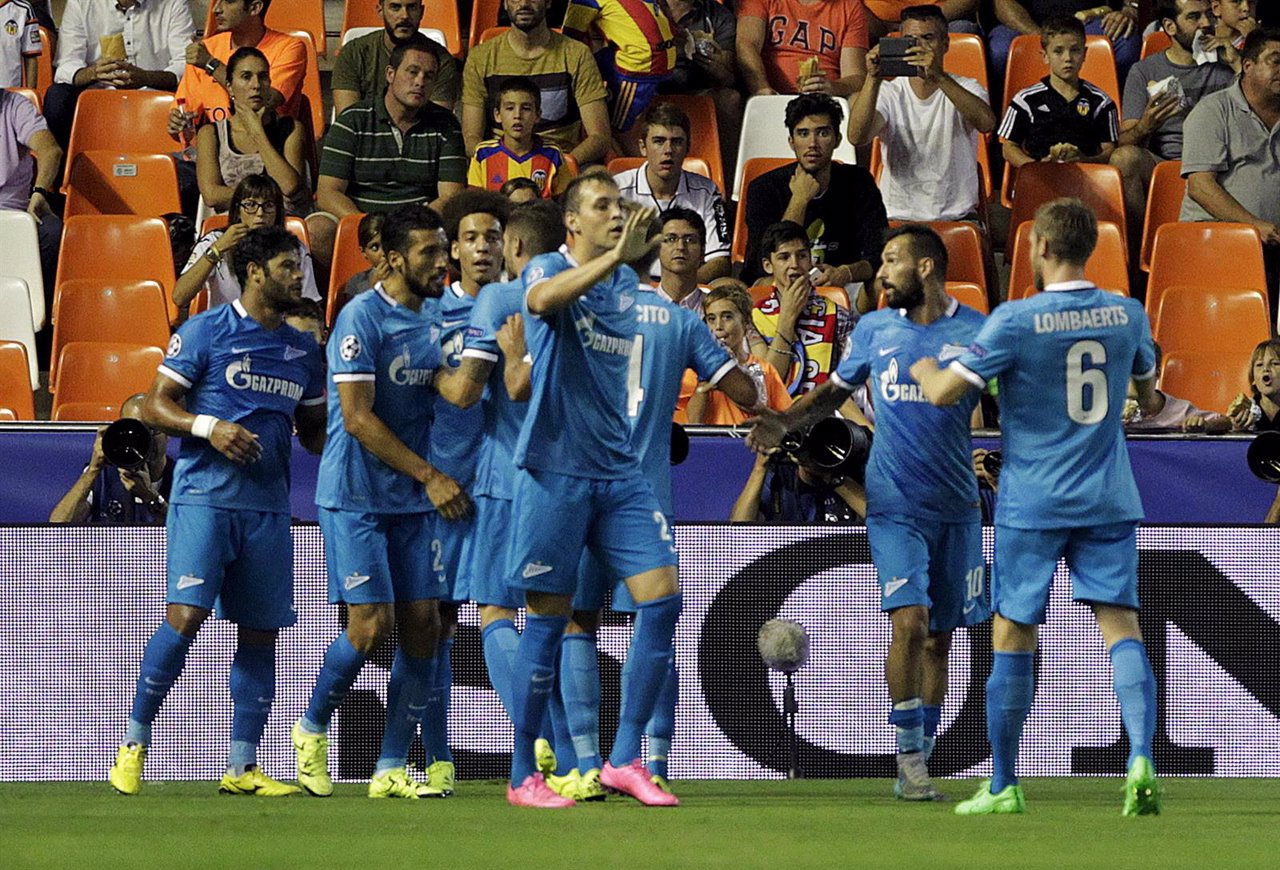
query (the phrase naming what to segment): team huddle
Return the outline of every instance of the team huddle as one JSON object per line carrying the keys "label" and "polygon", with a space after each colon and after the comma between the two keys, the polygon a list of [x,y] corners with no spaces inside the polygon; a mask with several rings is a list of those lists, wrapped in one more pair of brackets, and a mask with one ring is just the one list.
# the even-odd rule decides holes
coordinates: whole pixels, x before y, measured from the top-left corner
{"label": "team huddle", "polygon": [[[461,193],[439,215],[422,205],[397,209],[383,223],[381,281],[341,309],[325,350],[283,321],[303,282],[296,246],[281,228],[253,229],[235,258],[242,299],[190,319],[174,336],[142,411],[148,426],[184,437],[170,497],[166,617],[144,649],[132,711],[109,780],[122,794],[138,793],[152,725],[203,621],[215,609],[239,628],[229,682],[234,709],[224,793],[332,795],[326,730],[366,660],[395,627],[399,640],[386,692],[386,726],[368,795],[386,798],[449,797],[457,784],[447,731],[451,643],[461,602],[478,604],[488,676],[515,728],[509,803],[552,809],[618,792],[651,806],[677,806],[665,769],[678,694],[672,642],[681,607],[670,473],[670,426],[685,371],[751,413],[749,446],[774,452],[786,434],[829,416],[861,385],[870,383],[877,427],[866,472],[868,538],[894,634],[885,665],[898,750],[895,792],[903,800],[938,800],[927,768],[945,697],[951,632],[995,616],[987,708],[995,771],[958,814],[1022,813],[1026,804],[1015,774],[1019,737],[1033,698],[1036,626],[1044,621],[1051,577],[1061,556],[1071,568],[1074,598],[1091,605],[1113,660],[1116,690],[1131,747],[1124,814],[1158,813],[1161,801],[1151,761],[1156,687],[1138,628],[1136,524],[1142,515],[1119,424],[1128,382],[1135,380],[1140,404],[1153,402],[1154,348],[1142,306],[1100,291],[1082,277],[1098,233],[1093,215],[1076,200],[1056,200],[1038,212],[1031,242],[1039,294],[986,317],[945,295],[946,248],[929,228],[910,224],[889,233],[878,277],[889,306],[859,319],[847,354],[830,379],[783,414],[763,406],[757,384],[695,314],[642,282],[665,218],[624,206],[612,178],[588,172],[568,185],[562,208],[546,200],[514,206],[485,190]],[[290,441],[294,430],[305,449],[323,453],[316,492],[331,601],[347,604],[348,624],[324,652],[309,701],[292,728],[298,787],[266,776],[255,757],[274,698],[275,636],[294,622],[288,502]],[[998,381],[1004,440],[992,589],[988,595],[969,424],[980,390]],[[596,631],[609,594],[615,610],[635,613],[613,752],[601,758]],[[406,757],[420,728],[428,762],[425,783],[409,775]]]}

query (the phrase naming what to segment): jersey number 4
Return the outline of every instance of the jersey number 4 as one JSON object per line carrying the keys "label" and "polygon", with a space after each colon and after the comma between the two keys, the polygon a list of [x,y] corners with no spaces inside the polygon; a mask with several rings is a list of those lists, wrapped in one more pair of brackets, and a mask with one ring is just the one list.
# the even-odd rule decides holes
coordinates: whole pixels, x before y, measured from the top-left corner
{"label": "jersey number 4", "polygon": [[639,333],[634,336],[628,363],[627,388],[627,412],[629,417],[634,418],[638,416],[645,394],[642,381],[643,353],[644,349],[644,335]]}
{"label": "jersey number 4", "polygon": [[1107,358],[1105,345],[1095,340],[1082,340],[1073,344],[1067,352],[1065,360],[1067,414],[1073,422],[1083,425],[1093,425],[1102,421],[1108,413],[1108,394],[1106,372],[1097,366],[1105,365]]}

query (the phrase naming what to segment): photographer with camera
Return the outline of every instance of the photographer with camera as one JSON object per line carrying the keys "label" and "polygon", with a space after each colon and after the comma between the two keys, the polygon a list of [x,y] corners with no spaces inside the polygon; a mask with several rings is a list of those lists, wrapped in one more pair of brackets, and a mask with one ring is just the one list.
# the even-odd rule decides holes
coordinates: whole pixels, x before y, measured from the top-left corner
{"label": "photographer with camera", "polygon": [[[174,463],[167,455],[167,435],[147,428],[141,421],[141,410],[144,394],[136,394],[124,401],[118,421],[100,429],[95,440],[90,460],[77,480],[53,509],[47,522],[61,524],[163,525],[166,519]],[[149,436],[149,441],[137,442]]]}
{"label": "photographer with camera", "polygon": [[850,351],[830,379],[782,414],[762,410],[747,441],[754,450],[767,454],[782,445],[789,432],[809,426],[830,414],[855,388],[870,379],[876,405],[877,429],[866,470],[868,540],[882,591],[882,609],[889,612],[893,633],[885,667],[892,707],[889,720],[896,730],[898,777],[895,791],[902,800],[938,800],[927,767],[947,687],[947,662],[952,630],[987,618],[978,488],[972,464],[970,420],[979,392],[970,390],[959,404],[942,408],[931,406],[908,370],[921,357],[955,358],[964,353],[983,324],[983,316],[946,295],[947,250],[938,235],[926,226],[907,224],[888,234],[878,275],[890,307],[863,315],[854,330]]}
{"label": "photographer with camera", "polygon": [[871,432],[855,423],[840,418],[830,417],[820,421],[811,428],[784,440],[778,453],[758,456],[752,471],[732,510],[729,522],[826,523],[861,524],[867,513],[864,470],[871,443]]}

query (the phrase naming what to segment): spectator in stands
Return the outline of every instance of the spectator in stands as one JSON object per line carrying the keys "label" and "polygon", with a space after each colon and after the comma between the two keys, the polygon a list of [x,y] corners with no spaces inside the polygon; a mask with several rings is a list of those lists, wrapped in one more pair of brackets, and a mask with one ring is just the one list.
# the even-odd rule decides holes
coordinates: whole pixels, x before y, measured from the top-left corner
{"label": "spectator in stands", "polygon": [[[391,50],[418,34],[424,12],[424,0],[378,0],[377,5],[384,29],[354,39],[342,47],[333,67],[331,84],[334,113],[339,114],[355,102],[380,96],[386,87],[385,73]],[[433,40],[428,40],[426,47],[436,56],[438,71],[429,99],[444,109],[453,110],[462,85],[458,63],[446,48]],[[370,0],[354,0],[365,3]]]}
{"label": "spectator in stands", "polygon": [[197,177],[202,198],[207,206],[220,213],[226,211],[236,185],[247,175],[265,172],[275,180],[285,194],[286,214],[304,216],[311,212],[311,193],[304,182],[305,162],[304,151],[309,144],[301,122],[279,115],[268,106],[267,97],[271,90],[270,71],[266,57],[257,48],[245,47],[236,50],[226,62],[231,113],[202,127],[197,134]]}
{"label": "spectator in stands", "polygon": [[539,187],[541,197],[549,197],[562,191],[574,174],[561,150],[534,132],[541,117],[541,91],[531,79],[523,76],[510,76],[499,87],[493,110],[500,136],[480,143],[472,156],[467,178],[467,185],[497,191],[513,178],[527,178]]}
{"label": "spectator in stands", "polygon": [[529,178],[519,177],[510,179],[500,187],[499,192],[510,200],[513,205],[529,202],[542,198],[542,192],[538,185]]}
{"label": "spectator in stands", "polygon": [[41,52],[40,21],[37,15],[36,8],[30,0],[9,0],[6,4],[6,26],[0,38],[0,88],[18,87],[36,88],[38,58]]}
{"label": "spectator in stands", "polygon": [[1221,221],[1251,224],[1257,228],[1264,244],[1271,310],[1277,311],[1277,282],[1280,274],[1280,162],[1275,145],[1276,129],[1280,119],[1280,28],[1265,28],[1251,31],[1241,52],[1242,72],[1237,83],[1204,97],[1188,116],[1185,121],[1181,173],[1188,183],[1179,218],[1183,221]]}
{"label": "spectator in stands", "polygon": [[345,284],[342,293],[344,301],[372,288],[380,279],[385,258],[381,242],[381,230],[385,215],[375,213],[363,215],[357,227],[357,237],[361,252],[370,267],[352,276]]}
{"label": "spectator in stands", "polygon": [[[751,352],[748,336],[755,333],[752,323],[753,311],[751,298],[745,287],[731,285],[714,288],[703,297],[704,320],[715,337],[734,357],[737,362],[752,378],[765,405],[776,411],[785,411],[791,406],[792,400],[776,370]],[[750,416],[721,392],[698,384],[691,370],[685,376],[686,385],[691,379],[699,390],[689,389],[690,395],[685,411],[687,422],[695,424],[718,425],[738,425]]]}
{"label": "spectator in stands", "polygon": [[[1138,404],[1136,386],[1131,379],[1123,412],[1124,427],[1128,431],[1177,431],[1202,434],[1220,434],[1231,431],[1233,425],[1230,418],[1216,412],[1201,410],[1187,400],[1170,395],[1160,390],[1155,390],[1155,399],[1161,407],[1155,414],[1144,412]],[[1155,347],[1156,356],[1155,369],[1159,371],[1163,357],[1162,350],[1157,343]]]}
{"label": "spectator in stands", "polygon": [[1280,341],[1273,339],[1258,344],[1251,354],[1249,374],[1250,395],[1239,394],[1226,410],[1235,431],[1280,431]]}
{"label": "spectator in stands", "polygon": [[[1156,9],[1157,23],[1173,42],[1167,50],[1138,61],[1129,72],[1123,96],[1124,119],[1121,123],[1117,147],[1109,159],[1122,173],[1129,227],[1137,229],[1142,225],[1151,175],[1158,161],[1181,159],[1184,120],[1186,113],[1206,95],[1230,86],[1240,66],[1238,53],[1226,38],[1215,35],[1209,0],[1159,0]],[[1198,34],[1206,51],[1217,51],[1219,59],[1199,63],[1193,53],[1193,45]],[[1151,97],[1151,85],[1171,80],[1173,84]]]}
{"label": "spectator in stands", "polygon": [[[1112,0],[1108,3],[1099,4],[1098,0],[994,0],[995,15],[1000,23],[990,30],[988,42],[988,54],[992,69],[998,78],[1003,78],[1012,41],[1020,34],[1041,35],[1043,44],[1043,29],[1050,19],[1066,16],[1082,22],[1087,33],[1106,36],[1112,44],[1119,80],[1124,81],[1130,67],[1138,60],[1141,48],[1141,36],[1138,26],[1139,0]],[[1097,17],[1093,15],[1108,6],[1112,7]]]}
{"label": "spectator in stands", "polygon": [[701,216],[694,210],[680,206],[674,206],[658,214],[657,221],[660,227],[657,257],[649,273],[656,279],[656,292],[674,304],[695,311],[701,317],[703,313],[699,274],[706,246],[706,226]]}
{"label": "spectator in stands", "polygon": [[670,22],[658,2],[632,2],[628,0],[572,0],[566,12],[563,29],[564,34],[588,44],[594,32],[604,39],[608,47],[596,56],[609,91],[611,110],[611,126],[619,133],[628,131],[647,109],[662,82],[675,67],[677,51]]}
{"label": "spectator in stands", "polygon": [[[719,190],[710,178],[683,169],[683,162],[688,154],[691,135],[690,119],[684,111],[672,104],[658,103],[651,107],[642,120],[640,148],[646,162],[640,166],[613,176],[624,200],[655,208],[661,213],[678,206],[698,213],[703,228],[704,252],[700,259],[696,278],[704,284],[731,272],[731,237],[724,202]],[[652,277],[659,277],[656,266]]]}
{"label": "spectator in stands", "polygon": [[[208,291],[208,307],[235,301],[241,296],[241,287],[235,272],[233,262],[235,248],[252,229],[263,226],[284,226],[284,197],[278,184],[267,174],[253,174],[245,177],[236,187],[231,198],[228,224],[225,229],[216,229],[197,240],[186,265],[175,283],[172,300],[180,308],[186,308],[203,289]],[[311,255],[299,241],[302,250],[303,294],[305,298],[320,300]]]}
{"label": "spectator in stands", "polygon": [[736,49],[737,19],[726,6],[715,0],[664,0],[676,42],[677,52],[676,67],[659,86],[660,94],[685,94],[710,96],[715,106],[722,150],[722,164],[731,174],[739,136],[743,108],[742,95],[736,87],[737,67]]}
{"label": "spectator in stands", "polygon": [[[860,89],[865,75],[865,54],[869,44],[865,8],[861,2],[841,2],[837,0],[741,0],[738,10],[737,57],[748,95],[812,93],[849,97]],[[816,70],[807,70],[816,61]]]}
{"label": "spectator in stands", "polygon": [[[826,381],[842,357],[854,320],[849,310],[818,293],[810,276],[812,261],[809,236],[800,225],[788,220],[768,226],[760,243],[764,269],[773,281],[773,291],[756,303],[752,318],[762,343],[753,345],[752,352],[775,368],[793,397],[807,393]],[[801,336],[798,328],[803,317],[805,335]]]}
{"label": "spectator in stands", "polygon": [[421,203],[438,209],[448,198],[464,188],[467,165],[461,132],[454,114],[428,101],[436,70],[435,55],[423,45],[425,37],[418,35],[393,49],[386,72],[387,88],[382,96],[361,101],[348,108],[334,122],[326,136],[320,160],[317,199],[319,208],[337,218],[353,213],[388,212],[400,206]]}
{"label": "spectator in stands", "polygon": [[462,123],[468,155],[488,136],[491,109],[503,80],[512,75],[528,76],[541,88],[542,119],[535,131],[572,156],[580,167],[602,161],[610,145],[611,135],[606,88],[590,51],[582,43],[550,30],[545,19],[550,0],[503,0],[512,28],[502,35],[470,49],[463,72]]}
{"label": "spectator in stands", "polygon": [[149,89],[175,91],[184,77],[185,53],[194,27],[187,0],[67,0],[58,37],[54,81],[44,97],[44,109],[51,131],[61,146],[66,147],[79,94],[89,88]]}
{"label": "spectator in stands", "polygon": [[1079,77],[1085,50],[1085,29],[1075,18],[1060,17],[1046,20],[1040,30],[1040,40],[1051,73],[1039,82],[1020,91],[1013,97],[999,128],[1005,161],[1016,168],[1034,161],[1060,162],[1108,162],[1118,135],[1118,110],[1111,98],[1100,89]]}
{"label": "spectator in stands", "polygon": [[879,46],[867,54],[867,79],[852,103],[848,133],[854,144],[867,145],[879,136],[883,165],[880,186],[889,219],[908,221],[969,220],[978,218],[979,178],[976,160],[980,134],[993,131],[996,121],[986,90],[974,79],[950,75],[943,70],[943,59],[948,49],[947,22],[939,6],[919,5],[901,11],[902,34],[917,39],[917,45],[908,52],[907,60],[919,68],[921,75],[884,80],[879,73]]}
{"label": "spectator in stands", "polygon": [[[197,126],[215,121],[231,111],[228,89],[227,62],[236,49],[247,47],[256,47],[268,59],[272,88],[268,95],[268,105],[281,114],[299,118],[302,83],[308,64],[313,62],[303,41],[264,26],[263,19],[272,0],[215,0],[215,16],[218,32],[202,41],[186,44],[186,71],[176,93],[178,104],[170,115],[169,133],[178,139],[193,121]],[[189,27],[184,36],[185,43],[191,31]]]}
{"label": "spectator in stands", "polygon": [[[1259,27],[1258,8],[1257,0],[1212,0],[1212,11],[1216,21],[1215,34],[1228,41],[1237,50],[1243,50],[1245,37]],[[1276,22],[1268,22],[1270,26],[1275,26]]]}
{"label": "spectator in stands", "polygon": [[290,309],[283,315],[285,323],[301,332],[311,334],[315,339],[318,345],[323,348],[327,339],[328,332],[324,325],[324,315],[320,302],[307,298],[302,298],[294,303]]}
{"label": "spectator in stands", "polygon": [[48,128],[45,120],[25,96],[0,89],[0,209],[29,212],[37,221],[37,232],[47,309],[52,310],[53,290],[62,231],[62,221],[52,208],[56,195],[52,192],[62,164],[63,152]]}
{"label": "spectator in stands", "polygon": [[758,456],[749,477],[732,510],[729,522],[768,522],[798,524],[832,523],[845,524],[862,524],[866,514],[865,489],[859,481],[849,477],[834,477],[820,469],[797,464],[784,454],[772,456]]}
{"label": "spectator in stands", "polygon": [[[98,430],[89,461],[76,481],[53,509],[48,518],[49,523],[62,524],[163,525],[166,520],[174,463],[167,455],[167,435],[153,429],[151,436],[151,446],[145,463],[135,471],[108,465],[103,452],[104,426]],[[120,419],[141,420],[141,409],[145,394],[139,393],[128,398],[120,408]]]}
{"label": "spectator in stands", "polygon": [[[917,5],[917,0],[870,0],[866,3],[869,35],[875,42],[892,32],[902,30],[899,24],[907,20],[904,14],[907,9]],[[975,0],[943,0],[936,6],[944,17],[946,31],[957,33],[981,34],[982,30],[977,21],[979,3]]]}
{"label": "spectator in stands", "polygon": [[[784,119],[789,132],[788,141],[797,161],[767,172],[751,182],[746,195],[747,253],[742,278],[750,283],[762,275],[767,254],[761,247],[761,239],[767,227],[780,221],[798,222],[809,233],[818,286],[843,286],[872,280],[878,266],[883,234],[888,225],[884,203],[872,175],[860,166],[833,163],[833,154],[841,139],[844,112],[837,102],[824,94],[804,94],[789,102]],[[875,303],[869,294],[859,293],[858,310],[869,310]]]}

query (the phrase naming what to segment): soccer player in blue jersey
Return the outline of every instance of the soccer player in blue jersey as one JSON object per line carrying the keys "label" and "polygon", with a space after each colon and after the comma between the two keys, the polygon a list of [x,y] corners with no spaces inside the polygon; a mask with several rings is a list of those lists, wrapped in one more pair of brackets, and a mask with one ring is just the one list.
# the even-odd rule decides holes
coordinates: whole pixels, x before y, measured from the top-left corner
{"label": "soccer player in blue jersey", "polygon": [[328,442],[320,466],[316,496],[325,551],[331,601],[347,603],[348,625],[327,650],[307,708],[292,730],[299,782],[312,795],[327,796],[334,790],[328,772],[327,726],[367,659],[395,626],[400,639],[388,682],[384,737],[368,792],[371,798],[418,798],[418,784],[406,771],[408,749],[423,715],[432,681],[440,628],[437,602],[445,592],[431,553],[436,514],[451,522],[466,516],[471,504],[458,482],[425,459],[436,433],[432,426],[433,377],[441,362],[436,304],[447,279],[448,247],[438,214],[423,206],[406,206],[387,214],[382,230],[387,276],[370,292],[359,295],[341,310],[328,343],[328,367],[333,386],[328,399]]}
{"label": "soccer player in blue jersey", "polygon": [[[668,525],[673,522],[674,510],[670,467],[672,420],[686,368],[696,371],[699,381],[714,385],[742,406],[753,410],[761,401],[755,383],[716,340],[696,312],[677,305],[660,292],[641,283],[636,296],[637,328],[631,349],[640,372],[633,400],[627,407],[633,449],[639,457],[641,475],[651,484]],[[625,584],[589,551],[580,563],[578,591],[573,602],[573,613],[560,653],[559,682],[577,766],[564,775],[547,777],[549,784],[559,795],[577,800],[603,800],[599,743],[600,682],[595,638],[606,588],[614,586],[613,609],[623,613],[637,611]],[[665,763],[674,723],[678,686],[673,653],[665,664],[665,675],[644,730],[650,741],[650,755],[662,759],[657,769],[648,764],[650,778],[661,789],[669,793]],[[664,211],[654,228],[665,251],[673,249],[686,236],[697,237],[699,252],[705,243],[706,228],[700,214],[678,206]],[[649,262],[631,264],[640,275],[648,275]]]}
{"label": "soccer player in blue jersey", "polygon": [[522,310],[524,290],[518,275],[533,257],[557,250],[564,241],[564,217],[559,205],[547,200],[536,200],[511,209],[502,243],[505,266],[515,279],[483,286],[476,298],[464,339],[459,367],[441,369],[436,382],[440,395],[459,407],[470,408],[483,401],[483,438],[478,453],[473,487],[476,517],[473,530],[464,543],[459,579],[479,608],[484,656],[490,679],[508,715],[512,716],[511,683],[515,652],[520,637],[515,624],[516,611],[523,605],[523,591],[508,584],[508,558],[511,529],[512,480],[515,468],[513,454],[526,413],[531,365],[526,360]]}
{"label": "soccer player in blue jersey", "polygon": [[850,352],[828,382],[781,414],[769,413],[757,419],[748,442],[758,450],[775,449],[787,431],[808,428],[837,409],[856,388],[870,379],[876,410],[876,431],[866,471],[867,535],[881,589],[882,609],[889,613],[893,633],[885,668],[892,706],[888,720],[896,730],[898,776],[894,791],[904,800],[938,800],[926,769],[947,688],[947,662],[953,629],[988,618],[977,484],[971,461],[970,420],[979,395],[975,390],[945,409],[932,406],[907,372],[911,364],[924,357],[953,359],[965,351],[982,326],[984,316],[952,299],[945,291],[947,251],[939,236],[926,226],[909,224],[888,233],[878,277],[889,301],[887,308],[862,316],[853,333]]}
{"label": "soccer player in blue jersey", "polygon": [[236,249],[235,267],[243,292],[240,299],[191,318],[171,338],[165,359],[143,404],[142,419],[152,428],[183,439],[174,474],[167,523],[167,603],[165,619],[144,649],[131,715],[108,781],[119,793],[137,794],[154,720],[181,671],[198,629],[217,604],[221,616],[237,624],[237,647],[231,665],[229,686],[234,708],[228,765],[219,790],[236,795],[281,796],[299,791],[264,774],[257,764],[257,750],[275,694],[275,640],[280,629],[294,624],[289,497],[289,460],[294,422],[303,446],[318,453],[324,444],[324,380],[322,355],[313,338],[283,323],[283,314],[301,298],[302,267],[295,238],[281,228],[258,228],[247,234]]}
{"label": "soccer player in blue jersey", "polygon": [[1058,199],[1037,210],[1030,240],[1037,296],[997,307],[967,351],[943,370],[935,359],[923,359],[911,371],[930,401],[939,405],[970,401],[972,390],[996,376],[1002,409],[1003,463],[997,507],[993,588],[993,669],[987,684],[988,731],[993,753],[993,777],[955,811],[962,815],[1024,812],[1025,802],[1015,769],[1022,727],[1033,701],[1037,625],[1044,622],[1052,577],[1060,557],[1070,570],[1074,600],[1090,604],[1112,661],[1114,686],[1131,749],[1122,812],[1127,816],[1159,813],[1160,797],[1150,753],[1157,712],[1155,679],[1141,638],[1138,618],[1136,525],[1144,514],[1128,459],[1121,419],[1128,383],[1133,379],[1143,411],[1159,409],[1154,389],[1155,350],[1142,303],[1101,291],[1085,279],[1085,265],[1098,239],[1096,218],[1079,199]]}

